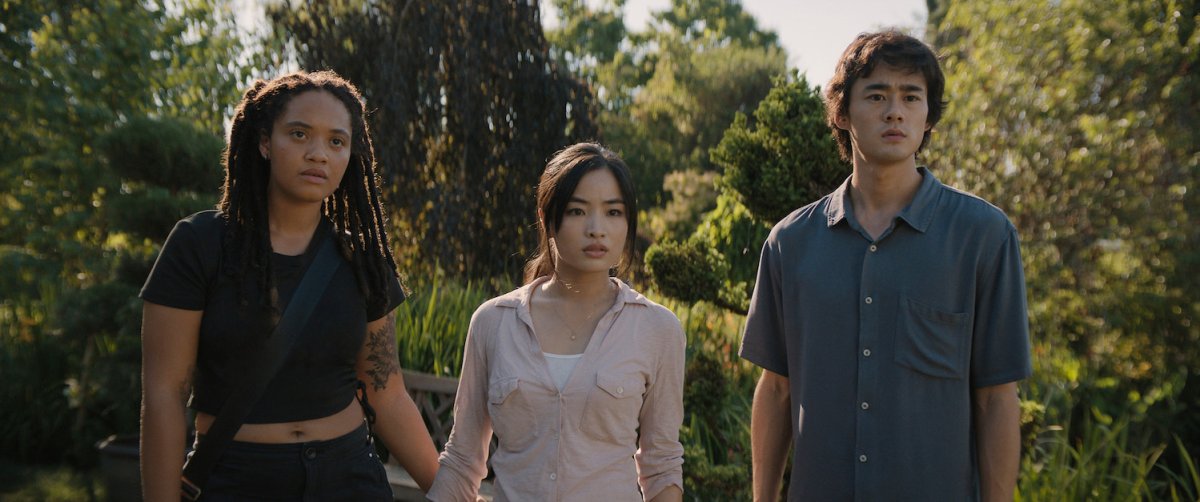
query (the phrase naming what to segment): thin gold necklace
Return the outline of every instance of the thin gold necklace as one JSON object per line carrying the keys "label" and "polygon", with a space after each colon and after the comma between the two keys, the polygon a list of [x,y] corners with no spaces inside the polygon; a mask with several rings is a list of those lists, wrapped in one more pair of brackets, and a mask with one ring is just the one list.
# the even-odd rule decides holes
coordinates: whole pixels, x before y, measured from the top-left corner
{"label": "thin gold necklace", "polygon": [[[570,340],[574,341],[578,339],[578,334],[568,321],[558,310],[552,308],[551,310],[554,314],[567,329],[570,334]],[[585,318],[585,325],[593,316],[597,315],[597,307],[602,305],[606,302],[607,298],[602,298],[600,301],[592,305],[587,316]]]}

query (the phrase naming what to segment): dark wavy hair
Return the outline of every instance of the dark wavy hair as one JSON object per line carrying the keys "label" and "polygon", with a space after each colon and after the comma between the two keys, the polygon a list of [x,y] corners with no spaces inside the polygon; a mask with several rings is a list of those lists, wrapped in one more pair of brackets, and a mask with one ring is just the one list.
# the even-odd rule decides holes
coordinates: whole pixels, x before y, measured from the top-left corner
{"label": "dark wavy hair", "polygon": [[841,159],[852,163],[853,153],[850,132],[836,127],[837,117],[848,115],[851,89],[859,78],[868,77],[880,62],[899,69],[922,74],[926,80],[928,111],[927,120],[930,130],[926,130],[917,151],[918,153],[930,142],[932,126],[936,125],[942,116],[946,105],[944,98],[945,79],[939,63],[939,58],[929,46],[915,38],[897,31],[887,31],[876,33],[863,33],[858,35],[842,54],[834,74],[825,91],[826,118],[838,145]]}
{"label": "dark wavy hair", "polygon": [[628,228],[621,267],[627,271],[635,256],[635,246],[638,214],[635,189],[629,168],[617,154],[596,143],[583,142],[566,147],[555,154],[548,162],[538,184],[536,200],[541,216],[538,226],[539,242],[536,254],[526,263],[524,278],[526,284],[539,277],[553,274],[555,266],[555,257],[550,245],[550,229],[557,231],[560,227],[567,207],[580,181],[587,173],[599,169],[607,169],[615,176],[624,203]]}
{"label": "dark wavy hair", "polygon": [[275,121],[293,97],[308,91],[328,92],[342,103],[349,112],[351,125],[351,151],[347,168],[339,186],[322,204],[322,212],[332,224],[343,254],[351,264],[361,291],[372,309],[383,309],[388,303],[388,283],[397,275],[395,262],[386,235],[387,220],[382,205],[379,179],[362,96],[354,85],[331,71],[309,72],[301,71],[281,76],[270,81],[257,80],[245,93],[234,114],[223,159],[225,177],[218,209],[226,224],[223,245],[223,271],[243,282],[252,276],[262,292],[263,305],[278,314],[271,270],[271,248],[267,216],[267,189],[271,165],[259,152],[260,139],[270,135]]}

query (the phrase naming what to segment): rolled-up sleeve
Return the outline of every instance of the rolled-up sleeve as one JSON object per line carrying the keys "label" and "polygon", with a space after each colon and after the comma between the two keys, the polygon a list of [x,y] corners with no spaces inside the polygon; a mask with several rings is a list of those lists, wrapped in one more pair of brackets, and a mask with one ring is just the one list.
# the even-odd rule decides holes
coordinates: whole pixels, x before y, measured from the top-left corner
{"label": "rolled-up sleeve", "polygon": [[487,304],[476,311],[471,320],[464,349],[463,361],[454,408],[454,425],[445,447],[439,458],[440,467],[426,498],[435,501],[475,501],[483,478],[487,475],[487,455],[492,432],[492,425],[487,410],[487,382],[488,376],[485,333],[484,325],[494,328],[494,322],[488,323],[488,308]]}
{"label": "rolled-up sleeve", "polygon": [[661,329],[666,332],[653,337],[662,341],[654,381],[647,390],[645,399],[639,416],[640,428],[638,447],[635,457],[639,476],[638,482],[646,500],[652,499],[672,484],[683,490],[682,466],[683,462],[683,448],[677,436],[683,420],[683,392],[686,338],[677,318],[670,314],[670,319],[663,322]]}

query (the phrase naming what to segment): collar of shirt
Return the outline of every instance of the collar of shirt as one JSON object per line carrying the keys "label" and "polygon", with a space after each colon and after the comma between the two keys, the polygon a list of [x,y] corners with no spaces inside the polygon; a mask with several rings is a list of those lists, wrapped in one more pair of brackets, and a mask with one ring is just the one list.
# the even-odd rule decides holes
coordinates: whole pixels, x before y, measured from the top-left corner
{"label": "collar of shirt", "polygon": [[[530,302],[533,290],[551,278],[547,276],[542,276],[517,289],[497,298],[495,305],[499,307],[515,308],[519,319],[532,326],[532,318],[530,312]],[[627,304],[638,304],[650,306],[650,301],[643,295],[635,291],[618,278],[609,278],[618,288],[617,299],[603,317],[621,310]]]}
{"label": "collar of shirt", "polygon": [[[922,183],[913,199],[897,217],[919,232],[924,233],[936,213],[937,201],[942,185],[926,167],[920,166],[917,171],[922,175]],[[853,214],[849,195],[851,176],[847,178],[829,197],[829,201],[825,209],[828,227],[833,227]]]}

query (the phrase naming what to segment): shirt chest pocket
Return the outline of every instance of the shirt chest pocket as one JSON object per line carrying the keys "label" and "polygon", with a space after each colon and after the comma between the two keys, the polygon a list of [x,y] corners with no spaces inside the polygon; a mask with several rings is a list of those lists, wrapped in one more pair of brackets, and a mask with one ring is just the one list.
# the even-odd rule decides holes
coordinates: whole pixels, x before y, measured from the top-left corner
{"label": "shirt chest pocket", "polygon": [[897,336],[894,360],[900,365],[932,377],[950,379],[961,379],[965,376],[970,345],[970,314],[946,312],[906,297],[901,297],[897,322]]}
{"label": "shirt chest pocket", "polygon": [[530,444],[536,435],[536,416],[532,411],[528,398],[522,390],[524,382],[516,377],[503,379],[493,382],[489,385],[487,406],[494,432],[499,441],[499,447],[511,451],[518,451]]}
{"label": "shirt chest pocket", "polygon": [[590,389],[580,425],[583,433],[594,439],[611,443],[623,444],[633,442],[636,438],[640,412],[646,385],[644,377],[639,373],[597,372],[595,385]]}

